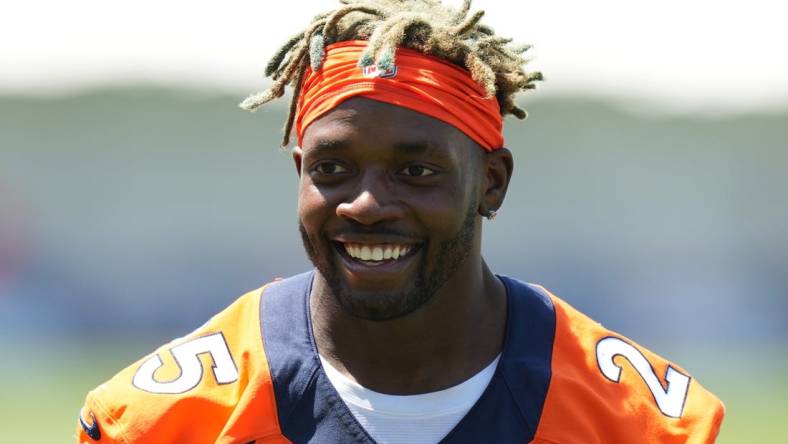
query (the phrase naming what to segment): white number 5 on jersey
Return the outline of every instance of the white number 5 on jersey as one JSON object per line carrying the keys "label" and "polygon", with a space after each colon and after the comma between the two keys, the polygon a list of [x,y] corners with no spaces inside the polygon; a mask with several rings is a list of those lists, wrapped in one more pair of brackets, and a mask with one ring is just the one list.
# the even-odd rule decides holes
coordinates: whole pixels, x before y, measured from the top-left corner
{"label": "white number 5 on jersey", "polygon": [[627,359],[635,370],[641,377],[651,392],[659,409],[664,415],[675,418],[681,418],[690,382],[690,377],[669,366],[665,374],[666,388],[663,387],[653,368],[645,356],[634,346],[617,337],[607,337],[597,342],[596,353],[599,369],[606,378],[616,383],[620,381],[622,368],[614,362],[614,356],[621,356]]}
{"label": "white number 5 on jersey", "polygon": [[177,394],[186,392],[197,386],[203,378],[204,369],[198,355],[205,353],[210,354],[213,361],[213,374],[218,384],[227,384],[236,381],[239,376],[237,368],[232,358],[226,342],[222,333],[215,333],[210,335],[197,338],[173,347],[169,350],[180,369],[180,375],[171,381],[162,382],[155,379],[154,374],[163,364],[160,356],[156,353],[143,362],[137,371],[132,381],[135,387],[148,392],[163,394]]}

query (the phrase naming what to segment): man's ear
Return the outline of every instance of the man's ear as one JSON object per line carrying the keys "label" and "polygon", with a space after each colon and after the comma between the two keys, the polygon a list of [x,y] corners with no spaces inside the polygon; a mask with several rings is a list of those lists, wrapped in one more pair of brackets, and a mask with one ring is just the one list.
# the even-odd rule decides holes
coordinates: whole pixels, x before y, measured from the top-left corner
{"label": "man's ear", "polygon": [[299,177],[301,176],[302,158],[302,150],[300,146],[294,146],[292,150],[292,154],[294,163],[296,170],[297,173]]}
{"label": "man's ear", "polygon": [[489,152],[483,153],[482,167],[483,173],[481,193],[478,210],[480,215],[484,216],[488,216],[491,211],[496,211],[502,206],[513,172],[513,157],[511,152],[506,147]]}

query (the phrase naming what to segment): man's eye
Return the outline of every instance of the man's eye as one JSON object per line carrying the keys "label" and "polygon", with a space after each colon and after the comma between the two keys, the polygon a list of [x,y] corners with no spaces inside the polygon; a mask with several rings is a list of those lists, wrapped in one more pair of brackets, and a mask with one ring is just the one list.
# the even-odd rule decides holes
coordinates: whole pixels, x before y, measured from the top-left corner
{"label": "man's eye", "polygon": [[317,165],[314,170],[321,174],[329,175],[343,173],[349,171],[344,167],[336,163],[332,162],[324,162]]}
{"label": "man's eye", "polygon": [[409,176],[418,177],[422,177],[431,175],[435,174],[435,171],[431,169],[424,166],[418,165],[412,165],[407,167],[406,167],[400,171],[400,173]]}

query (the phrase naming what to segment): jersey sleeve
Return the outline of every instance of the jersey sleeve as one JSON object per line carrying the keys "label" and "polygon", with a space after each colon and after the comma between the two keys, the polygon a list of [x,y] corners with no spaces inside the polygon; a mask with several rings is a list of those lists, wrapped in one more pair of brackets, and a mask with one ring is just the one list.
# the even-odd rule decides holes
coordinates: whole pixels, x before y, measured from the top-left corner
{"label": "jersey sleeve", "polygon": [[247,294],[192,333],[169,343],[125,369],[89,393],[80,412],[76,433],[77,443],[157,443],[170,442],[209,443],[250,442],[281,442],[274,395],[260,333],[259,304],[261,289]]}
{"label": "jersey sleeve", "polygon": [[725,412],[723,403],[682,368],[624,337],[601,326],[551,294],[556,308],[556,327],[552,364],[552,378],[534,443],[571,443],[575,442],[607,444],[644,442],[706,444],[716,440]]}

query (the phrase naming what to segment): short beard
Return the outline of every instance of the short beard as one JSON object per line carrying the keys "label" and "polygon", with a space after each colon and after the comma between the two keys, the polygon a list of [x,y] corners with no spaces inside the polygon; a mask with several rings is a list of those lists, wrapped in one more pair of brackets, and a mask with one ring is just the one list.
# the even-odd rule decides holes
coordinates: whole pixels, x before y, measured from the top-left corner
{"label": "short beard", "polygon": [[[475,231],[476,205],[470,205],[461,228],[456,235],[438,245],[434,269],[428,270],[422,255],[418,273],[412,290],[396,293],[376,294],[374,298],[355,296],[343,287],[337,263],[330,259],[331,251],[323,255],[318,254],[315,244],[309,237],[303,225],[299,221],[299,229],[306,252],[311,261],[324,278],[332,295],[348,313],[355,317],[372,321],[383,321],[396,319],[408,315],[428,303],[439,289],[454,275],[472,251]],[[326,244],[327,248],[333,248],[330,244]],[[425,244],[423,251],[429,246]]]}

